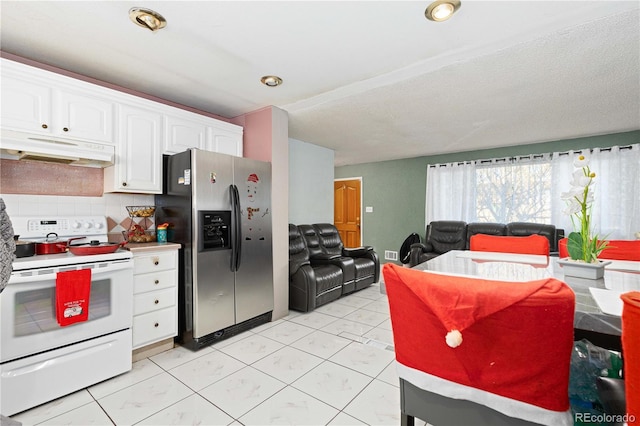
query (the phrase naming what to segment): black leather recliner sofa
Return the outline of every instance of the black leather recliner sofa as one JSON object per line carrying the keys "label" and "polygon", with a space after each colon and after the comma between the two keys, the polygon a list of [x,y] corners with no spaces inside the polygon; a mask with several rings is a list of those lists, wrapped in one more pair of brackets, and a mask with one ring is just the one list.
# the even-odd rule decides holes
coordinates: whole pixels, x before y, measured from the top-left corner
{"label": "black leather recliner sofa", "polygon": [[416,243],[411,246],[409,261],[409,266],[414,266],[452,250],[469,250],[470,238],[476,234],[502,235],[509,236],[526,236],[537,234],[545,236],[548,240],[551,254],[558,254],[558,241],[564,237],[564,230],[557,228],[553,225],[524,222],[512,222],[507,224],[497,223],[467,223],[463,221],[433,221],[427,225],[424,243]]}
{"label": "black leather recliner sofa", "polygon": [[296,225],[289,224],[289,309],[305,312],[312,311],[316,307],[337,299],[342,296],[343,276],[342,271],[339,266],[318,260],[311,264],[310,253],[304,237]]}
{"label": "black leather recliner sofa", "polygon": [[[290,309],[306,312],[342,296],[364,288],[379,280],[380,268],[378,256],[372,247],[344,248],[339,232],[334,225],[326,223],[309,225],[299,225],[289,224],[290,280]],[[339,277],[340,284],[335,284]],[[331,280],[327,278],[330,274]]]}

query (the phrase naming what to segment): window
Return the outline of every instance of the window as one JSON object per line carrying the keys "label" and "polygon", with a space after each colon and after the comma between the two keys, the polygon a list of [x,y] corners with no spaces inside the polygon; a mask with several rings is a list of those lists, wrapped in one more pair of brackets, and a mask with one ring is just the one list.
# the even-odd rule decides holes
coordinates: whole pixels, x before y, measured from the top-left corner
{"label": "window", "polygon": [[478,165],[475,170],[476,188],[476,221],[505,223],[519,221],[543,223],[551,223],[551,165],[549,161],[518,164],[511,163],[505,164]]}
{"label": "window", "polygon": [[[436,220],[462,220],[468,222],[492,222],[505,223],[519,221],[553,224],[568,233],[573,229],[570,216],[565,213],[566,206],[559,195],[569,189],[574,158],[580,151],[445,164],[429,165],[427,173],[427,201],[425,209],[426,223]],[[633,239],[635,232],[640,232],[640,143],[625,147],[615,147],[591,150],[591,168],[597,175],[595,199],[592,212],[595,231],[612,239]]]}

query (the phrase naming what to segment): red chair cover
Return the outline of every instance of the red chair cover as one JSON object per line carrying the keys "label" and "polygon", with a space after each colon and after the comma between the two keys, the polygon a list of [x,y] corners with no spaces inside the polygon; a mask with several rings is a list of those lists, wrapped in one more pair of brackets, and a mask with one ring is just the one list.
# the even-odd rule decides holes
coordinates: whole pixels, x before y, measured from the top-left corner
{"label": "red chair cover", "polygon": [[[640,261],[640,240],[608,240],[608,247],[603,250],[598,257],[599,259],[618,260]],[[570,257],[566,246],[568,239],[564,238],[558,241],[559,253],[559,257],[563,258]]]}
{"label": "red chair cover", "polygon": [[640,240],[609,240],[608,245],[600,254],[597,258],[604,259],[623,260],[636,261],[640,261]]}
{"label": "red chair cover", "polygon": [[471,237],[470,242],[470,250],[477,251],[511,253],[544,255],[548,256],[550,252],[549,240],[545,237],[540,235],[530,235],[525,237],[513,236],[498,236],[482,234],[476,234]]}
{"label": "red chair cover", "polygon": [[559,258],[565,258],[569,257],[569,255],[567,247],[568,238],[563,238],[558,241],[558,246]]}
{"label": "red chair cover", "polygon": [[622,342],[624,358],[624,366],[625,394],[627,410],[630,419],[633,415],[637,421],[640,421],[640,292],[636,291],[622,294],[621,298],[623,302],[622,321]]}
{"label": "red chair cover", "polygon": [[[454,382],[561,413],[569,409],[568,388],[571,352],[573,348],[573,321],[576,296],[566,284],[552,278],[534,281],[517,283],[444,275],[409,269],[386,263],[383,270],[389,302],[397,363]],[[462,344],[452,349],[444,338],[453,329],[462,333]]]}

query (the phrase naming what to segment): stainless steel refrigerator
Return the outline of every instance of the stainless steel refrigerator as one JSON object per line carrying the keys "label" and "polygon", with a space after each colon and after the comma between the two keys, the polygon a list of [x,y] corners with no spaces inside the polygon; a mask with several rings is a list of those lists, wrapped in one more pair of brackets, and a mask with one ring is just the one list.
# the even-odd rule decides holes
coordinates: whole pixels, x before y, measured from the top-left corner
{"label": "stainless steel refrigerator", "polygon": [[273,309],[273,283],[271,203],[271,163],[194,149],[180,153],[164,157],[164,171],[163,194],[155,197],[157,223],[169,222],[168,241],[181,243],[179,273],[179,342],[192,349],[197,349],[256,326],[270,321]]}

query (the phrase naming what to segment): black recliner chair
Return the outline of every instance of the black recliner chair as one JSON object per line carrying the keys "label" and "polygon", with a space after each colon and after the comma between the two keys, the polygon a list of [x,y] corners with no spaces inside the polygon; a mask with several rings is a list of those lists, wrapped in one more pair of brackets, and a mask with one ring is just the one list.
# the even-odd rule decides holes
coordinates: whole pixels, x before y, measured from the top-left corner
{"label": "black recliner chair", "polygon": [[289,224],[289,309],[305,312],[311,311],[317,307],[337,299],[342,296],[343,274],[339,266],[324,261],[316,260],[312,263],[310,259],[309,252],[305,239],[296,225]]}
{"label": "black recliner chair", "polygon": [[467,223],[463,221],[432,221],[427,227],[425,242],[412,244],[410,254],[410,266],[414,266],[427,261],[442,254],[452,250],[465,250],[467,243]]}
{"label": "black recliner chair", "polygon": [[470,240],[473,235],[480,234],[488,235],[501,236],[506,235],[507,229],[507,225],[502,223],[492,223],[478,222],[476,223],[469,223],[467,226],[467,231],[466,240],[467,238],[466,249],[469,250],[470,248]]}
{"label": "black recliner chair", "polygon": [[342,241],[338,230],[333,224],[325,223],[313,224],[313,226],[319,239],[320,246],[324,254],[329,255],[339,255],[345,281],[343,288],[343,294],[347,294],[364,288],[378,281],[380,272],[379,258],[371,246],[367,246],[355,248],[345,248]]}
{"label": "black recliner chair", "polygon": [[544,236],[549,240],[550,250],[551,253],[558,253],[558,241],[564,237],[564,230],[557,228],[553,225],[524,222],[511,222],[506,225],[506,236],[524,236],[535,235],[535,234]]}

